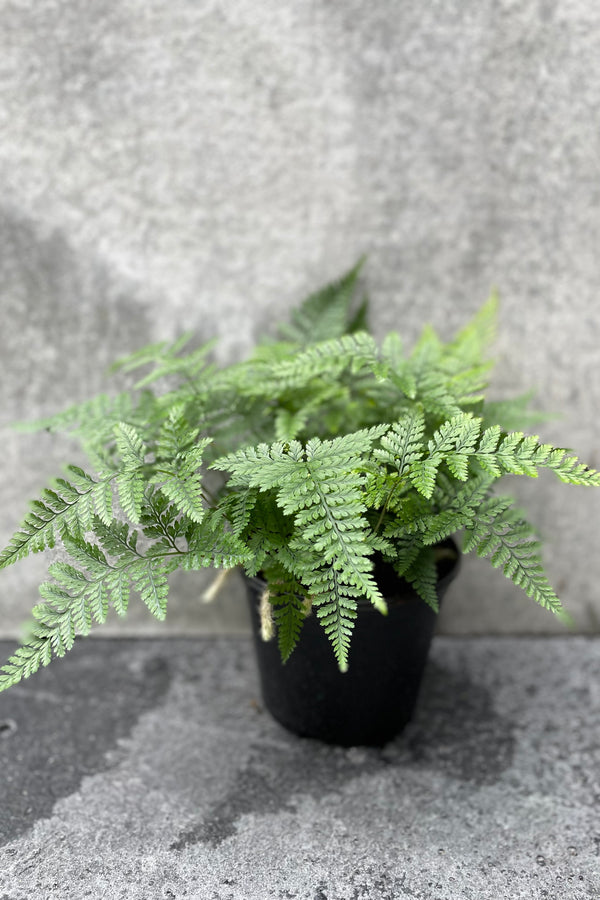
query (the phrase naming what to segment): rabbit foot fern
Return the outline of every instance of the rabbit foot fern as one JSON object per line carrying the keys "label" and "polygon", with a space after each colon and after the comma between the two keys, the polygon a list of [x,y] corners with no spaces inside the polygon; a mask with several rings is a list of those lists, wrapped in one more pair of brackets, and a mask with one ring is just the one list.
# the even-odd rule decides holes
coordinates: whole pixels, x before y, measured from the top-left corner
{"label": "rabbit foot fern", "polygon": [[511,498],[495,492],[496,482],[507,474],[534,477],[547,468],[566,484],[599,486],[600,476],[572,455],[519,430],[540,418],[528,410],[528,396],[493,404],[484,398],[490,366],[484,353],[494,333],[497,303],[493,297],[451,343],[444,344],[428,326],[412,352],[404,353],[399,335],[389,334],[380,347],[366,329],[366,299],[355,304],[360,263],[344,277],[308,298],[281,330],[281,340],[263,344],[249,360],[218,370],[209,361],[210,345],[185,351],[188,335],[173,344],[160,343],[144,348],[116,365],[126,371],[147,370],[132,389],[111,399],[105,394],[36,425],[78,437],[90,460],[90,473],[72,465],[43,492],[0,557],[0,569],[59,543],[66,558],[52,563],[23,643],[1,670],[0,690],[12,685],[71,648],[75,640],[113,612],[125,615],[132,590],[159,620],[166,615],[169,574],[175,569],[244,568],[249,577],[261,573],[267,583],[260,608],[265,638],[275,633],[284,662],[301,638],[303,620],[311,609],[325,629],[340,669],[346,669],[359,598],[366,598],[384,615],[387,606],[373,575],[374,557],[381,556],[435,609],[440,542],[462,532],[462,549],[488,559],[537,603],[562,616],[562,607],[545,574],[536,531],[515,508]]}

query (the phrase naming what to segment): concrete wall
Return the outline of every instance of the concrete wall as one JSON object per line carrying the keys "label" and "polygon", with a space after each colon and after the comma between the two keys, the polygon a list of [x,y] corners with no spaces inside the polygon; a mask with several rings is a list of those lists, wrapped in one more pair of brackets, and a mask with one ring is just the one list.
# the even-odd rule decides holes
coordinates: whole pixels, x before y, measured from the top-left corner
{"label": "concrete wall", "polygon": [[[7,423],[48,413],[106,387],[104,369],[113,358],[144,343],[194,329],[205,338],[219,335],[221,358],[236,359],[300,297],[368,253],[366,272],[378,335],[393,326],[411,341],[428,320],[447,337],[471,315],[496,284],[503,299],[496,393],[537,387],[542,408],[565,414],[543,430],[546,439],[575,448],[590,464],[600,464],[598,286],[600,282],[600,5],[588,0],[446,0],[442,2],[217,0],[4,0],[0,17],[0,208],[2,443],[0,538],[5,543],[32,497],[74,452],[64,439],[14,435]],[[547,538],[548,570],[583,632],[599,628],[600,493],[562,486],[550,477],[518,488]],[[446,632],[555,631],[558,623],[482,563],[469,560],[441,618]],[[196,604],[201,578],[176,579],[169,629],[243,629],[246,616],[237,587],[207,612]],[[0,633],[13,634],[35,599],[46,561],[37,556],[0,575]],[[153,628],[141,612],[128,619],[129,629]]]}

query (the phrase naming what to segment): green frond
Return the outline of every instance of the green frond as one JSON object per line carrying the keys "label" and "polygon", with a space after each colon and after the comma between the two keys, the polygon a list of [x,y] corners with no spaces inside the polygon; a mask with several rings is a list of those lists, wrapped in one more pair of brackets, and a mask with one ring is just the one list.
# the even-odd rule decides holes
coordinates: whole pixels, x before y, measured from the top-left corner
{"label": "green frond", "polygon": [[333,466],[338,466],[355,459],[358,467],[364,468],[361,455],[367,454],[373,444],[388,431],[390,426],[386,424],[381,424],[369,428],[365,428],[330,440],[323,441],[318,438],[311,439],[306,446],[306,457],[307,461],[313,460],[323,464],[329,463]]}
{"label": "green frond", "polygon": [[471,531],[467,530],[464,550],[474,548],[480,557],[489,557],[492,565],[497,568],[502,568],[504,575],[538,603],[544,607],[559,615],[564,612],[559,599],[551,586],[544,571],[540,550],[540,544],[531,525],[521,518],[517,518],[512,510],[506,508],[505,498],[499,498],[497,504],[486,505]]}
{"label": "green frond", "polygon": [[397,472],[390,473],[385,470],[378,470],[368,472],[365,478],[363,499],[367,508],[371,509],[392,508],[390,504],[393,496],[399,492],[399,488],[403,483]]}
{"label": "green frond", "polygon": [[384,340],[382,347],[382,358],[387,368],[387,377],[405,396],[411,399],[415,399],[417,394],[417,380],[411,369],[410,363],[404,356],[401,338],[396,332],[390,332]]}
{"label": "green frond", "polygon": [[111,556],[116,557],[122,564],[132,562],[142,557],[137,548],[138,532],[130,528],[127,523],[114,520],[108,527],[100,519],[96,518],[93,523],[94,533],[97,537],[102,548]]}
{"label": "green frond", "polygon": [[364,294],[355,312],[351,314],[346,326],[346,331],[350,334],[358,332],[369,331],[368,312],[369,314],[369,300],[368,295]]}
{"label": "green frond", "polygon": [[303,346],[308,344],[339,337],[348,332],[358,330],[359,325],[365,326],[366,307],[364,303],[355,315],[351,315],[351,307],[355,294],[357,280],[365,259],[361,258],[357,264],[344,275],[307,297],[292,313],[290,323],[279,327],[281,334],[287,339]]}
{"label": "green frond", "polygon": [[[344,634],[349,633],[348,610],[355,608],[354,596],[359,595],[367,597],[383,612],[385,603],[372,576],[371,547],[368,541],[370,530],[364,515],[366,509],[362,497],[362,457],[386,430],[388,426],[378,426],[328,441],[313,439],[303,448],[299,441],[284,445],[280,443],[242,451],[216,463],[214,467],[228,470],[235,485],[245,484],[266,491],[277,489],[276,500],[284,515],[293,517],[294,531],[288,547],[305,558],[316,555],[319,561],[318,568],[302,570],[301,580],[319,606],[340,665],[344,664],[346,649]],[[326,584],[332,588],[328,594],[325,589]]]}
{"label": "green frond", "polygon": [[407,571],[409,571],[417,559],[423,548],[423,543],[419,534],[413,534],[409,535],[402,533],[396,535],[393,554],[386,554],[386,559],[393,565],[394,569],[399,577],[404,577]]}
{"label": "green frond", "polygon": [[463,411],[459,402],[459,398],[453,395],[450,389],[450,379],[442,371],[432,368],[419,374],[415,374],[416,391],[415,398],[422,406],[425,411],[429,416],[442,421],[458,415]]}
{"label": "green frond", "polygon": [[300,387],[316,379],[326,372],[330,378],[332,373],[341,374],[346,368],[353,376],[364,369],[379,375],[382,371],[378,346],[374,338],[366,332],[357,332],[310,345],[292,359],[272,367],[271,374],[272,382],[279,392]]}
{"label": "green frond", "polygon": [[370,372],[377,377],[383,377],[383,366],[380,361],[378,347],[373,337],[365,332],[358,332],[311,344],[283,361],[270,363],[252,360],[233,366],[212,378],[212,389],[226,392],[234,390],[243,397],[281,398],[311,386],[320,386],[324,377],[331,384],[338,384],[343,373],[347,373],[348,377],[355,377],[361,372]]}
{"label": "green frond", "polygon": [[293,441],[289,443],[278,442],[271,445],[261,444],[256,447],[249,447],[220,458],[212,463],[211,468],[230,473],[229,486],[234,487],[243,486],[257,488],[264,491],[274,488],[295,471],[296,463],[304,458],[304,449],[298,441]]}
{"label": "green frond", "polygon": [[156,459],[161,460],[171,460],[179,455],[192,449],[196,442],[199,434],[199,428],[191,425],[185,417],[185,403],[179,403],[170,409],[167,417],[161,424],[156,443]]}
{"label": "green frond", "polygon": [[[71,559],[82,567],[90,576],[97,578],[102,578],[106,576],[109,565],[105,554],[98,545],[87,541],[83,538],[66,534],[63,539],[63,544]],[[49,573],[52,574],[52,566]],[[60,567],[60,563],[55,564]]]}
{"label": "green frond", "polygon": [[159,485],[164,495],[174,503],[181,512],[194,522],[201,522],[205,514],[205,510],[202,477],[199,471],[205,449],[211,442],[210,437],[201,440],[190,449],[178,452],[170,462],[159,462],[155,473],[150,480],[152,484]]}
{"label": "green frond", "polygon": [[305,602],[302,593],[302,586],[295,577],[291,574],[276,560],[266,567],[264,573],[268,583],[269,601],[273,608],[273,616],[275,621],[279,651],[283,662],[286,663],[298,642],[306,614]]}
{"label": "green frond", "polygon": [[92,490],[92,497],[96,513],[103,523],[108,525],[112,521],[114,513],[113,506],[113,489],[112,478],[106,478],[97,483]]}
{"label": "green frond", "polygon": [[55,485],[56,490],[47,489],[42,492],[41,499],[32,502],[19,530],[14,535],[0,555],[0,570],[29,555],[55,546],[55,542],[71,531],[85,531],[91,528],[94,510],[93,503],[100,484],[79,469],[76,484],[60,478]]}
{"label": "green frond", "polygon": [[549,444],[542,444],[536,435],[525,435],[521,432],[502,433],[498,426],[492,426],[483,433],[479,447],[473,455],[487,470],[493,473],[524,475],[537,478],[539,468],[547,468],[554,472],[562,482],[578,485],[600,486],[600,473],[579,462],[578,458],[562,448],[556,448]]}
{"label": "green frond", "polygon": [[409,468],[415,463],[421,460],[424,450],[425,421],[422,407],[416,405],[413,411],[392,426],[391,430],[381,437],[381,449],[375,449],[372,454],[378,459],[394,467],[400,477],[404,476]]}
{"label": "green frond", "polygon": [[345,672],[348,668],[348,658],[351,637],[356,617],[356,596],[361,594],[350,585],[342,583],[339,574],[333,566],[313,573],[310,584],[310,598],[317,615],[332,646],[340,671]]}
{"label": "green frond", "polygon": [[[567,454],[563,458],[559,460],[551,454],[550,459],[545,465],[553,471],[563,483],[584,486],[600,486],[600,472],[590,468],[586,465],[580,462],[576,456]],[[564,452],[554,450],[555,455]]]}
{"label": "green frond", "polygon": [[141,389],[160,379],[175,376],[179,378],[188,380],[198,376],[207,366],[207,357],[215,345],[215,340],[209,341],[193,351],[188,351],[183,355],[179,355],[192,338],[194,334],[187,332],[170,344],[166,342],[158,342],[142,348],[116,361],[111,368],[111,372],[120,371],[131,372],[146,366],[153,366],[153,369],[136,383],[136,388]]}
{"label": "green frond", "polygon": [[436,458],[441,456],[451,472],[458,479],[464,481],[468,478],[468,465],[480,434],[480,420],[474,417],[469,413],[461,413],[443,424],[435,433],[429,445],[430,455]]}
{"label": "green frond", "polygon": [[433,327],[427,323],[423,328],[420,336],[410,356],[411,366],[412,370],[417,377],[426,375],[430,372],[435,371],[443,358],[444,346]]}
{"label": "green frond", "polygon": [[459,490],[444,497],[439,496],[437,501],[440,511],[424,517],[420,520],[416,519],[412,524],[421,532],[423,544],[429,546],[438,544],[465,528],[470,527],[480,508],[482,503],[488,498],[493,480],[490,476],[483,474],[478,476],[474,476]]}
{"label": "green frond", "polygon": [[141,436],[135,427],[124,422],[118,422],[114,429],[116,445],[122,461],[122,464],[125,469],[138,468],[144,464],[145,458],[147,451]]}
{"label": "green frond", "polygon": [[143,534],[150,539],[166,539],[172,546],[177,538],[185,537],[191,523],[157,486],[151,486],[146,490],[140,518]]}
{"label": "green frond", "polygon": [[494,496],[481,503],[468,527],[465,531],[462,547],[464,553],[470,552],[480,546],[483,553],[487,548],[486,541],[493,540],[493,527],[495,520],[501,517],[504,522],[509,517],[513,521],[520,521],[522,517],[513,512],[514,501],[512,497]]}
{"label": "green frond", "polygon": [[275,416],[275,436],[277,441],[285,442],[296,439],[298,435],[306,426],[310,411],[306,407],[296,411],[283,408],[278,410]]}
{"label": "green frond", "polygon": [[444,365],[446,369],[454,373],[482,365],[486,353],[495,339],[497,330],[499,303],[497,294],[495,290],[469,322],[445,348],[444,353]]}
{"label": "green frond", "polygon": [[443,459],[441,455],[435,453],[422,460],[415,460],[411,465],[409,472],[409,477],[413,485],[420,494],[425,498],[430,499],[435,488],[438,469]]}
{"label": "green frond", "polygon": [[39,422],[33,426],[64,431],[77,438],[90,461],[91,473],[72,465],[33,502],[21,526],[0,556],[0,568],[61,541],[69,558],[52,564],[27,639],[1,672],[0,688],[10,685],[66,651],[112,608],[123,616],[133,587],[158,619],[165,617],[169,571],[243,566],[247,574],[266,576],[282,658],[289,658],[301,631],[306,603],[311,603],[330,641],[341,670],[346,668],[359,597],[385,613],[386,606],[374,576],[374,559],[379,553],[436,609],[435,545],[463,530],[465,550],[478,552],[541,604],[560,613],[560,604],[544,574],[537,537],[508,498],[492,495],[493,483],[507,474],[534,477],[547,468],[566,484],[600,486],[600,473],[584,465],[571,451],[543,443],[525,427],[535,420],[526,397],[495,404],[484,399],[491,364],[486,357],[498,313],[493,297],[453,341],[444,344],[429,325],[408,356],[397,333],[388,334],[381,347],[366,330],[366,303],[356,291],[361,262],[339,280],[307,298],[285,331],[288,340],[264,344],[249,360],[217,370],[209,361],[210,344],[190,349],[188,336],[140,349],[114,366],[125,372],[141,370],[137,387],[113,397],[103,395]]}
{"label": "green frond", "polygon": [[169,565],[164,559],[144,559],[131,566],[130,576],[133,584],[147,608],[159,620],[165,620],[168,595],[168,587],[167,574],[173,569],[173,564]]}
{"label": "green frond", "polygon": [[220,501],[218,509],[223,511],[227,519],[231,524],[233,533],[237,536],[241,536],[248,525],[249,521],[258,499],[258,494],[256,490],[251,488],[243,488],[227,495]]}
{"label": "green frond", "polygon": [[[81,568],[61,561],[51,564],[49,572],[54,581],[44,582],[40,588],[41,602],[33,610],[33,620],[30,625],[25,643],[17,650],[0,671],[0,691],[6,689],[49,663],[53,656],[62,656],[71,649],[77,635],[87,636],[94,622],[102,624],[106,619],[111,602],[119,614],[123,614],[127,606],[130,577],[136,578],[147,605],[152,606],[152,598],[164,602],[162,577],[165,567],[163,563],[146,562],[134,554],[118,567],[111,565],[98,546],[66,534],[64,543],[74,562],[80,563]],[[142,575],[145,567],[148,574]]]}
{"label": "green frond", "polygon": [[177,356],[178,348],[176,343],[173,351],[158,361],[153,371],[149,373],[137,382],[135,386],[138,389],[144,388],[160,379],[176,377],[177,379],[192,382],[202,373],[205,379],[215,370],[207,364],[207,358],[217,342],[213,340],[181,357]]}
{"label": "green frond", "polygon": [[423,548],[417,554],[404,573],[404,577],[411,585],[419,596],[423,600],[437,613],[439,607],[437,592],[437,586],[438,576],[434,553],[431,548]]}
{"label": "green frond", "polygon": [[193,332],[187,332],[173,343],[162,341],[147,345],[115,361],[108,370],[111,374],[119,371],[130,372],[147,365],[160,363],[166,358],[174,358],[193,337]]}
{"label": "green frond", "polygon": [[75,432],[87,435],[92,439],[93,443],[99,443],[106,435],[110,435],[115,424],[120,421],[125,421],[130,418],[133,410],[132,398],[129,392],[122,392],[113,397],[103,393],[85,402],[71,405],[66,409],[54,415],[31,422],[18,422],[13,427],[22,432],[31,432],[45,430],[53,432]]}
{"label": "green frond", "polygon": [[140,522],[146,482],[141,471],[137,470],[126,470],[117,475],[115,482],[117,486],[119,499],[122,508],[125,514],[132,522],[136,524]]}
{"label": "green frond", "polygon": [[107,574],[105,578],[105,585],[110,597],[110,602],[115,611],[119,616],[123,617],[127,612],[131,588],[131,582],[127,568],[117,568]]}
{"label": "green frond", "polygon": [[184,570],[195,570],[209,567],[220,568],[233,568],[240,565],[245,566],[252,558],[252,553],[245,541],[240,537],[231,532],[224,529],[221,516],[218,511],[210,510],[200,524],[192,523],[187,535],[188,550],[178,556],[178,562]]}

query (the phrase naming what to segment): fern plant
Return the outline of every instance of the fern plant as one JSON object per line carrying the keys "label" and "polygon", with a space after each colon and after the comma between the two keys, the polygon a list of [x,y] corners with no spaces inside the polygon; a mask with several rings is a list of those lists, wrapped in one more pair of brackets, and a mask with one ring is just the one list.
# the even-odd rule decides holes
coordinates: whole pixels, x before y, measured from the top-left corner
{"label": "fern plant", "polygon": [[268,585],[262,610],[275,625],[282,660],[287,660],[301,636],[304,617],[311,606],[327,634],[340,669],[345,670],[360,596],[384,613],[387,607],[373,574],[374,557],[380,555],[436,609],[436,547],[451,535],[462,534],[462,550],[485,557],[540,605],[562,616],[562,607],[545,574],[536,532],[509,498],[496,492],[496,483],[507,474],[535,477],[545,467],[567,484],[599,486],[600,476],[570,454],[518,429],[532,420],[526,396],[498,404],[485,400],[490,365],[485,352],[494,332],[497,302],[493,297],[453,341],[444,344],[428,326],[411,353],[404,353],[400,337],[391,332],[380,346],[366,329],[367,302],[356,294],[360,263],[338,281],[309,297],[295,312],[276,340],[261,345],[249,360],[219,369],[210,362],[210,345],[187,351],[188,335],[173,344],[156,343],[117,363],[116,369],[145,372],[130,391],[111,397],[103,395],[34,425],[68,433],[80,440],[90,462],[88,471],[71,464],[35,502],[0,557],[0,568],[61,543],[67,557],[52,563],[24,641],[0,671],[0,690],[12,685],[71,648],[76,638],[106,620],[110,608],[124,616],[133,590],[159,620],[166,615],[169,574],[178,567],[189,570],[242,567],[249,576],[261,573]]}

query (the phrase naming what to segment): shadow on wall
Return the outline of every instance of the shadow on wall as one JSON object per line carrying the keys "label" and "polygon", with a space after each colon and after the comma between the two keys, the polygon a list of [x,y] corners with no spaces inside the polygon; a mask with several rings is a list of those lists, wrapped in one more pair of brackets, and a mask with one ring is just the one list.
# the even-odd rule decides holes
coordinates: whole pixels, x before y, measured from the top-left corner
{"label": "shadow on wall", "polygon": [[118,388],[118,382],[106,383],[106,370],[114,359],[153,340],[148,301],[142,296],[138,286],[134,285],[106,260],[75,250],[59,231],[18,215],[12,210],[2,209],[0,213],[0,266],[2,321],[0,352],[4,400],[2,414],[9,421],[57,411],[98,391]]}

